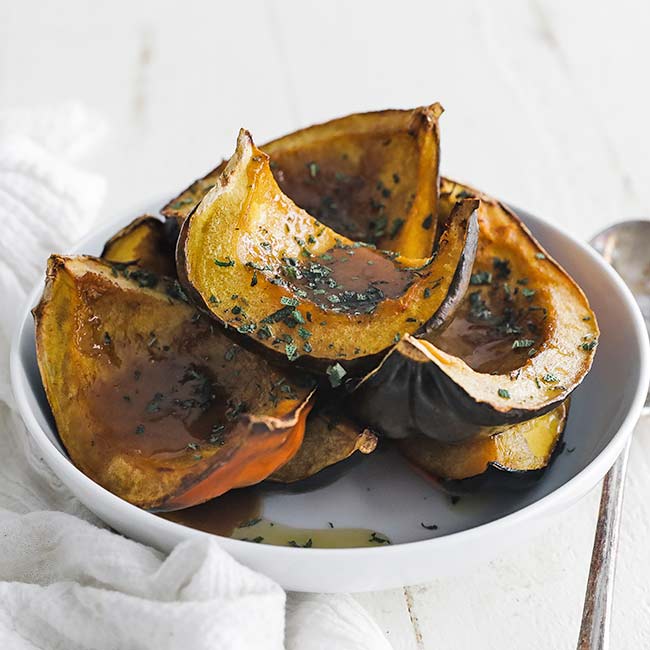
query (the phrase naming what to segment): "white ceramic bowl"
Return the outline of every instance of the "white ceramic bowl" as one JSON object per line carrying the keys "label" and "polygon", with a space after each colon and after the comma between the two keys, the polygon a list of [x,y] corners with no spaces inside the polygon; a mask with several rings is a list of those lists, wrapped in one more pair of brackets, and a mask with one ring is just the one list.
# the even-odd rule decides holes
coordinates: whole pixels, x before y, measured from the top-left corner
{"label": "white ceramic bowl", "polygon": [[[571,453],[563,452],[534,488],[508,497],[466,497],[456,505],[407,468],[403,461],[388,454],[375,454],[330,486],[305,494],[276,493],[264,501],[264,516],[284,524],[304,528],[326,528],[331,521],[337,526],[360,527],[383,532],[394,542],[389,546],[337,549],[297,548],[259,544],[219,537],[220,544],[240,562],[272,577],[289,590],[336,592],[375,590],[425,582],[438,576],[452,574],[491,557],[504,548],[521,542],[547,524],[550,516],[561,511],[591,490],[610,468],[633,429],[645,399],[650,373],[648,339],[639,309],[623,282],[592,250],[552,226],[519,211],[535,236],[583,287],[600,322],[601,336],[592,371],[575,392],[565,439]],[[50,467],[87,507],[115,529],[128,536],[167,551],[187,538],[208,534],[166,520],[138,508],[109,493],[80,472],[68,459],[57,437],[36,366],[31,310],[43,289],[40,281],[32,292],[13,343],[11,369],[14,392],[25,423]],[[74,252],[99,254],[104,241],[125,223],[128,218],[98,231],[77,246]],[[438,530],[427,530],[420,523],[437,524]]]}

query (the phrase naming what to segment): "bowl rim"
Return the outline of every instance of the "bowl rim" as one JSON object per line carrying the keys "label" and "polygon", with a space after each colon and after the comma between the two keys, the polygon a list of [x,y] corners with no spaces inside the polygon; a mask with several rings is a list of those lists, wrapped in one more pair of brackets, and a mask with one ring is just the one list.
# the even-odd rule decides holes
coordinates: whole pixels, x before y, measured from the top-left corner
{"label": "bowl rim", "polygon": [[[294,560],[297,553],[308,554],[310,558],[360,559],[371,552],[376,559],[380,553],[385,557],[409,551],[421,551],[426,546],[429,551],[445,550],[451,547],[458,547],[494,533],[502,534],[532,520],[540,519],[564,509],[587,494],[607,472],[622,451],[641,414],[650,382],[650,342],[641,312],[631,292],[617,273],[586,243],[577,239],[554,224],[507,204],[533,233],[537,226],[548,229],[554,235],[567,240],[579,249],[580,253],[610,278],[626,305],[634,332],[639,355],[639,380],[629,408],[620,426],[599,454],[574,476],[541,498],[511,513],[466,529],[427,539],[372,547],[316,548],[300,548],[266,544],[255,544],[199,530],[167,520],[131,504],[108,491],[81,472],[68,457],[57,449],[39,423],[29,404],[26,381],[21,373],[24,366],[20,351],[23,332],[31,316],[31,309],[37,303],[43,288],[43,280],[39,279],[28,295],[20,310],[20,316],[12,338],[10,357],[11,385],[18,409],[27,429],[41,451],[48,465],[61,480],[74,492],[71,483],[81,483],[94,498],[123,517],[136,520],[154,536],[161,534],[178,539],[200,536],[215,538],[224,549],[246,562],[245,557],[255,555],[261,562]],[[77,254],[104,233],[108,235],[127,221],[121,218],[111,221],[87,235],[71,247],[71,254]]]}

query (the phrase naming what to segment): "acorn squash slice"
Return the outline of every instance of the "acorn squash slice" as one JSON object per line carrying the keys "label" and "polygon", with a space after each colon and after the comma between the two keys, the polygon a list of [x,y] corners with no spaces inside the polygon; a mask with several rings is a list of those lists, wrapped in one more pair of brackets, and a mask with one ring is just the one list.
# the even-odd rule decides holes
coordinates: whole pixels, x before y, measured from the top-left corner
{"label": "acorn squash slice", "polygon": [[43,297],[35,310],[37,359],[46,393],[63,443],[74,464],[97,483],[133,504],[152,510],[166,511],[196,505],[234,488],[258,483],[287,462],[300,447],[313,396],[310,379],[295,373],[279,372],[216,330],[210,319],[184,301],[185,295],[176,280],[159,279],[155,286],[143,287],[120,266],[89,257],[50,257]]}
{"label": "acorn squash slice", "polygon": [[405,337],[357,387],[352,402],[362,420],[393,439],[422,434],[442,442],[453,443],[492,433],[495,429],[543,415],[565,400],[580,383],[591,367],[599,333],[596,318],[583,292],[571,278],[539,244],[512,211],[500,203],[468,187],[443,179],[441,193],[442,217],[460,197],[479,197],[479,242],[469,288],[461,305],[444,330]]}
{"label": "acorn squash slice", "polygon": [[271,474],[267,480],[279,483],[295,483],[314,476],[326,468],[344,461],[357,452],[365,455],[374,451],[377,445],[377,436],[368,429],[360,426],[348,419],[336,417],[331,413],[319,411],[317,406],[316,412],[312,412],[308,418],[304,437],[300,449],[287,463]]}
{"label": "acorn squash slice", "polygon": [[[357,451],[363,454],[370,454],[376,448],[377,438],[370,430],[362,428],[351,421],[337,417],[329,406],[318,405],[307,417],[303,441],[296,455],[266,479],[278,483],[300,483],[307,488],[312,484],[304,482],[310,477],[335,464],[342,463]],[[107,242],[102,255],[103,260],[108,255],[113,267],[123,275],[134,280],[141,286],[156,286],[159,277],[152,270],[169,275],[170,264],[175,275],[175,262],[174,251],[170,247],[166,227],[160,220],[145,216],[138,218],[121,230]],[[336,472],[336,477],[346,470],[341,464]],[[328,476],[335,474],[329,471]]]}
{"label": "acorn squash slice", "polygon": [[[118,263],[136,265],[155,274],[176,277],[175,254],[175,248],[176,240],[170,231],[174,228],[152,216],[145,215],[137,218],[119,231],[107,241],[101,255],[102,259]],[[143,275],[142,281],[147,282]]]}
{"label": "acorn squash slice", "polygon": [[434,329],[446,321],[465,293],[476,245],[476,201],[461,202],[452,210],[433,257],[421,259],[404,258],[342,237],[301,209],[282,193],[271,172],[268,156],[255,147],[248,132],[241,131],[236,152],[219,180],[183,224],[177,248],[177,268],[181,282],[198,302],[221,322],[287,360],[300,360],[307,367],[315,369],[338,363],[344,369],[373,361],[405,334]]}
{"label": "acorn squash slice", "polygon": [[[438,121],[443,109],[438,103],[410,110],[392,110],[355,114],[299,130],[260,147],[271,159],[271,169],[280,189],[299,206],[338,233],[350,239],[376,244],[378,248],[401,252],[403,256],[416,258],[430,256],[436,238],[439,174],[439,132]],[[205,177],[196,181],[180,195],[169,202],[161,211],[165,216],[182,221],[218,180],[226,166],[224,161]]]}
{"label": "acorn squash slice", "polygon": [[439,480],[442,486],[455,493],[472,492],[477,489],[488,490],[503,488],[524,488],[533,484],[541,475],[556,455],[566,424],[569,408],[569,399],[544,415],[515,425],[496,435],[467,441],[459,444],[445,444],[424,436],[416,436],[397,441],[398,449],[412,464],[426,474]]}

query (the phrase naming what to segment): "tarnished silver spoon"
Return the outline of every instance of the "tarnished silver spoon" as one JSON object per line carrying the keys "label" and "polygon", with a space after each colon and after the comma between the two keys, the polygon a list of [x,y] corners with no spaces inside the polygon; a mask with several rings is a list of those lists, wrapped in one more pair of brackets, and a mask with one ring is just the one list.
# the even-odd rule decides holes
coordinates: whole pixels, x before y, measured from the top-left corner
{"label": "tarnished silver spoon", "polygon": [[[579,638],[577,650],[606,650],[609,646],[609,630],[621,513],[630,442],[628,441],[620,456],[604,478]],[[650,333],[650,221],[628,221],[613,225],[594,237],[590,243],[618,273],[631,290],[639,305],[647,327]],[[650,391],[647,397],[643,413],[650,414]]]}

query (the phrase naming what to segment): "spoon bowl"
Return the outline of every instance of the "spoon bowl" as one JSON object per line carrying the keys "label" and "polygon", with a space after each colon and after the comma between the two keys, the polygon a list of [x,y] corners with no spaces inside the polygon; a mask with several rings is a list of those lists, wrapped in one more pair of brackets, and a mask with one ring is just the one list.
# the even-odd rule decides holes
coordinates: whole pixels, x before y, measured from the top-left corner
{"label": "spoon bowl", "polygon": [[[632,220],[615,224],[596,235],[589,244],[616,270],[633,294],[639,306],[647,328],[650,333],[650,220]],[[650,391],[645,401],[644,414],[650,413]]]}

